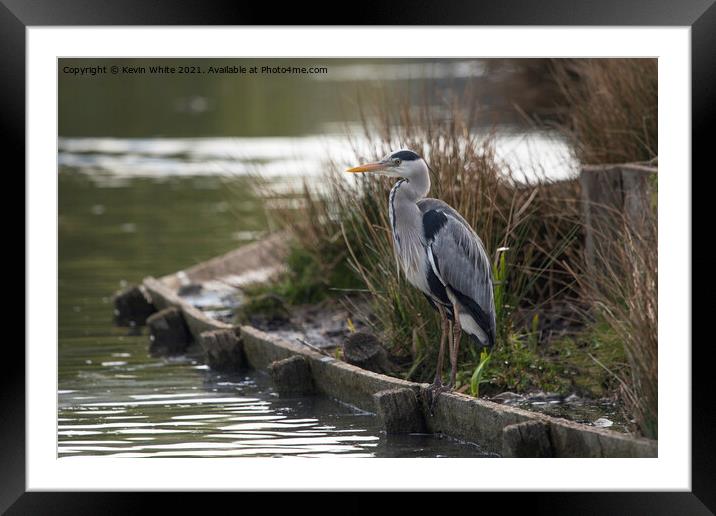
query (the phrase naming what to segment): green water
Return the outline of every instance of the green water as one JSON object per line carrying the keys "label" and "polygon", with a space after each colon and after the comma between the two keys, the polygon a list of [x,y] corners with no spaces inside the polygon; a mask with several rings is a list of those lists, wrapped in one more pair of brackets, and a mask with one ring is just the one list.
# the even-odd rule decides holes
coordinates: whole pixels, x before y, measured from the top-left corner
{"label": "green water", "polygon": [[[413,435],[387,439],[379,430],[375,416],[322,397],[279,399],[263,374],[219,375],[191,359],[153,359],[147,355],[147,335],[112,326],[112,294],[123,286],[139,283],[147,274],[157,277],[180,270],[261,237],[267,231],[266,203],[256,197],[245,175],[258,172],[282,191],[295,187],[302,178],[321,174],[329,157],[340,166],[353,164],[354,153],[343,129],[361,118],[356,102],[361,97],[370,112],[386,90],[433,103],[475,82],[481,105],[491,107],[485,123],[500,123],[516,101],[504,92],[530,90],[518,81],[512,91],[504,87],[506,73],[489,75],[484,60],[327,60],[302,63],[311,66],[327,65],[329,72],[321,76],[150,74],[77,76],[62,72],[65,66],[180,64],[251,65],[258,60],[155,60],[63,59],[59,61],[58,165],[59,201],[58,455],[63,456],[106,454],[124,456],[346,455],[388,457],[486,456],[479,447],[433,436]],[[535,156],[535,148],[560,157],[565,143],[536,132],[533,140],[507,130],[497,141],[497,152],[508,162]],[[548,160],[545,168],[557,177],[572,170],[559,159]],[[359,148],[369,148],[373,142],[354,140]],[[287,60],[268,60],[270,65],[287,64]]]}
{"label": "green water", "polygon": [[[495,113],[499,111],[501,122],[514,122],[517,118],[511,104],[517,100],[528,111],[533,105],[526,99],[512,97],[534,90],[535,84],[525,84],[514,70],[513,60],[491,60],[490,66],[502,72],[488,77],[486,59],[277,59],[273,58],[215,59],[108,59],[91,59],[60,59],[58,64],[59,108],[59,133],[63,136],[165,137],[232,136],[256,137],[271,136],[298,136],[321,133],[326,125],[359,121],[363,115],[370,114],[386,93],[418,102],[436,103],[447,95],[463,91],[468,83],[472,83],[481,103],[490,105],[491,116],[485,118],[487,124],[495,123]],[[260,70],[264,67],[323,68],[323,73],[265,73]],[[105,67],[106,72],[93,75],[69,72],[82,67]],[[244,68],[246,73],[206,73],[210,67]],[[110,73],[111,66],[132,67],[138,73]],[[174,67],[174,73],[151,73],[151,67]],[[362,109],[358,108],[359,98],[364,103]],[[248,73],[253,66],[258,73]]]}
{"label": "green water", "polygon": [[265,374],[254,372],[230,375],[216,373],[191,358],[160,359],[149,357],[146,329],[137,334],[112,325],[112,295],[119,287],[140,282],[145,275],[162,276],[229,250],[258,237],[268,228],[262,205],[245,179],[214,176],[191,177],[131,178],[112,176],[86,169],[61,167],[59,174],[59,337],[58,456],[63,457],[82,455],[109,455],[119,457],[155,457],[318,456],[339,454],[360,457],[394,457],[487,456],[479,447],[426,435],[411,435],[388,439],[380,430],[375,416],[323,397],[278,398]]}

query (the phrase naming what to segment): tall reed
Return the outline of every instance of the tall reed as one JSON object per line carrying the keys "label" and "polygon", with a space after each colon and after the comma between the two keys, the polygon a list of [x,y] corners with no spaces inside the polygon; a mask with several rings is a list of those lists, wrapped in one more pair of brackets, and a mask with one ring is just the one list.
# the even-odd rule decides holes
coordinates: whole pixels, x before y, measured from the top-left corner
{"label": "tall reed", "polygon": [[553,74],[567,107],[564,125],[566,132],[572,139],[576,155],[583,164],[595,164],[651,161],[658,154],[658,61],[654,59],[555,59],[553,63]]}
{"label": "tall reed", "polygon": [[617,211],[612,214],[610,229],[594,228],[598,234],[595,239],[594,264],[585,263],[583,269],[574,272],[584,296],[589,302],[593,312],[606,322],[623,344],[628,366],[627,370],[615,375],[619,382],[621,395],[628,413],[634,419],[639,430],[643,435],[654,438],[658,436],[658,258],[656,250],[658,246],[656,217],[649,212],[634,220]]}
{"label": "tall reed", "polygon": [[[573,274],[580,287],[581,295],[590,305],[589,317],[602,317],[621,340],[629,365],[629,373],[619,375],[623,400],[642,434],[655,438],[658,434],[657,364],[658,334],[657,305],[658,263],[656,174],[643,192],[645,196],[640,213],[629,214],[617,209],[608,215],[608,224],[596,224],[587,230],[593,231],[595,246],[591,267],[586,261]],[[553,73],[566,101],[567,113],[563,128],[572,140],[577,157],[584,164],[657,162],[658,142],[657,110],[658,92],[658,63],[656,59],[590,59],[586,60],[554,60]],[[605,211],[605,206],[593,206],[599,210]]]}
{"label": "tall reed", "polygon": [[[575,181],[552,183],[527,177],[511,169],[496,157],[494,134],[477,131],[477,111],[470,109],[472,100],[467,92],[437,108],[425,105],[416,110],[405,98],[378,103],[372,113],[366,113],[362,128],[366,139],[374,144],[367,154],[355,147],[355,162],[376,159],[397,148],[410,148],[425,157],[431,169],[431,196],[442,199],[459,211],[481,237],[492,260],[497,260],[498,249],[502,249],[503,277],[499,286],[501,304],[498,308],[498,341],[513,331],[515,311],[519,308],[541,306],[570,291],[573,281],[562,261],[571,261],[579,253],[579,191]],[[408,284],[397,269],[390,230],[387,199],[394,180],[368,175],[359,178],[352,187],[340,168],[335,166],[328,172],[321,193],[305,188],[300,214],[290,213],[284,218],[301,249],[310,249],[319,269],[336,267],[334,261],[344,256],[362,287],[370,293],[372,323],[396,356],[405,358],[410,365],[405,376],[426,381],[433,373],[439,335],[438,319],[420,292]],[[462,363],[471,370],[480,360],[479,350],[464,345]]]}

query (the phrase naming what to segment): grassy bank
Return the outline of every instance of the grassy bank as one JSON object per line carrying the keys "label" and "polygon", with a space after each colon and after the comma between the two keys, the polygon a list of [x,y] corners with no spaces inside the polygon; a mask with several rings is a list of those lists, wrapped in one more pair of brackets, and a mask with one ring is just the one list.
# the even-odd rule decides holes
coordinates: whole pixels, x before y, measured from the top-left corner
{"label": "grassy bank", "polygon": [[[579,261],[573,275],[589,308],[588,315],[601,318],[622,344],[628,367],[610,373],[618,381],[619,395],[642,434],[656,438],[658,434],[658,320],[657,297],[658,291],[657,186],[658,176],[654,175],[648,183],[649,201],[645,212],[629,217],[624,213],[614,213],[609,231],[593,228],[600,237],[595,239],[596,268]],[[555,79],[563,94],[569,112],[563,123],[563,130],[572,140],[576,156],[582,163],[599,164],[630,162],[645,162],[656,165],[658,148],[658,64],[656,59],[589,60],[555,60],[553,66]],[[611,367],[603,364],[605,370]]]}
{"label": "grassy bank", "polygon": [[[577,181],[551,182],[512,170],[496,158],[493,135],[475,136],[472,130],[478,123],[476,112],[467,117],[462,108],[470,99],[456,98],[439,115],[428,109],[414,111],[404,104],[395,111],[384,107],[369,116],[372,123],[365,122],[364,129],[369,140],[378,142],[370,155],[356,152],[355,162],[375,159],[396,148],[409,147],[424,155],[432,168],[432,196],[442,198],[461,212],[483,239],[494,266],[498,336],[495,359],[484,369],[483,378],[489,392],[546,388],[562,389],[572,384],[571,374],[563,375],[548,342],[565,334],[554,330],[553,317],[534,315],[556,313],[556,306],[578,301],[573,278],[564,264],[578,259],[581,245],[579,190]],[[332,167],[318,193],[305,186],[299,208],[274,212],[295,237],[287,275],[273,288],[292,304],[312,302],[353,291],[370,299],[370,313],[359,314],[388,347],[396,362],[406,365],[402,376],[413,380],[428,381],[434,373],[440,328],[437,314],[428,305],[422,294],[397,273],[386,202],[393,180],[364,175],[350,188],[341,167]],[[459,363],[458,389],[467,389],[480,360],[479,350],[468,345],[462,347]],[[534,373],[516,382],[524,366]]]}
{"label": "grassy bank", "polygon": [[[631,228],[620,229],[619,256],[605,246],[599,251],[608,271],[599,277],[585,266],[581,191],[577,180],[553,182],[511,168],[496,157],[494,136],[474,131],[481,121],[469,91],[445,101],[439,109],[422,107],[394,98],[371,104],[373,111],[366,114],[362,132],[375,147],[355,151],[354,163],[376,159],[395,149],[408,147],[425,157],[431,168],[431,196],[443,199],[461,213],[480,236],[492,261],[497,319],[497,343],[489,359],[469,345],[461,346],[457,390],[480,395],[538,390],[598,397],[620,397],[643,434],[656,436],[656,243],[655,238],[642,238]],[[340,166],[331,166],[319,191],[306,185],[292,208],[273,211],[278,222],[292,232],[292,247],[286,275],[270,288],[292,304],[313,303],[335,297],[350,305],[355,299],[366,299],[370,304],[353,303],[357,315],[377,334],[401,369],[397,374],[411,380],[430,381],[434,373],[440,332],[439,319],[420,293],[396,271],[386,199],[395,180],[372,176],[361,177],[352,185]],[[589,65],[572,61],[555,65],[554,72],[569,113],[562,125],[582,163],[652,160],[656,147],[650,81],[641,76],[656,71],[640,62],[622,61],[621,68],[594,61]]]}

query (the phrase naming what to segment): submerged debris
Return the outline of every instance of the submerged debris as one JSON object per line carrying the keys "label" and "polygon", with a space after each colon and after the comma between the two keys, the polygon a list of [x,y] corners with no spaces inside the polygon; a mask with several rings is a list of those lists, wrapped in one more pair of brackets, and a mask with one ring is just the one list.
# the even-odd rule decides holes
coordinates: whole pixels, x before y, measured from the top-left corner
{"label": "submerged debris", "polygon": [[304,356],[295,355],[288,358],[272,362],[268,368],[276,389],[280,396],[306,396],[314,393],[314,386],[310,368]]}

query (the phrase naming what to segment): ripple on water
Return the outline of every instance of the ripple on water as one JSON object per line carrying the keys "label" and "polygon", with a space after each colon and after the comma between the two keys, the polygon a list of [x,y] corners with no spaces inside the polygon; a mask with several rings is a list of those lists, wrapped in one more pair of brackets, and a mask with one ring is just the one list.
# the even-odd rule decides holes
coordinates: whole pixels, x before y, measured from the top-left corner
{"label": "ripple on water", "polygon": [[[176,384],[176,366],[166,373],[166,383],[161,387],[153,386],[149,393],[141,383],[132,382],[115,392],[103,390],[101,383],[85,389],[64,389],[60,394],[59,433],[59,456],[100,455],[115,457],[210,457],[299,456],[314,457],[342,455],[356,457],[391,456],[391,452],[372,414],[320,397],[285,399],[276,396],[266,378],[257,373],[231,378],[195,368],[195,364],[185,363],[183,369],[184,378]],[[415,437],[418,446],[401,445],[423,456],[442,454],[456,456],[483,455],[477,447],[461,445],[448,440],[433,439],[435,450],[423,446],[424,437]],[[165,373],[160,367],[152,373],[155,381]],[[199,387],[198,391],[190,391],[190,387]]]}
{"label": "ripple on water", "polygon": [[[255,232],[265,229],[260,203],[240,179],[233,185],[241,198],[230,201],[247,212],[238,223],[234,210],[212,210],[218,203],[227,202],[224,176],[202,177],[201,181],[214,186],[198,190],[197,177],[175,177],[161,185],[148,177],[129,177],[121,182],[96,182],[96,171],[80,170],[64,163],[59,174],[59,323],[58,455],[62,457],[97,455],[116,457],[162,457],[343,456],[348,457],[485,456],[478,447],[426,436],[387,437],[381,433],[375,416],[322,397],[280,399],[272,389],[268,377],[258,373],[231,375],[218,374],[189,357],[162,359],[148,357],[146,334],[128,334],[126,328],[113,327],[108,295],[121,286],[137,281],[150,271],[171,271],[229,250],[236,244],[225,237],[232,232]],[[122,224],[132,224],[133,233],[121,233]],[[147,141],[141,143],[149,148],[162,142]],[[211,217],[196,217],[196,213],[212,213]],[[151,202],[161,196],[163,203]]]}

